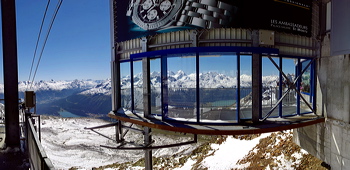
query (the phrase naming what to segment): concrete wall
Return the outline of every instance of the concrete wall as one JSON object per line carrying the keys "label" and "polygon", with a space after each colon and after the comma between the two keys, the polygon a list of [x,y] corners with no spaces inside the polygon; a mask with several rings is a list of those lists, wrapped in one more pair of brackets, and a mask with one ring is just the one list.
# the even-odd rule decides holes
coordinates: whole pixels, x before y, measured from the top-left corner
{"label": "concrete wall", "polygon": [[321,56],[317,62],[317,109],[317,114],[324,116],[328,119],[323,123],[294,130],[294,142],[300,145],[300,146],[311,154],[319,158],[331,166],[332,169],[341,170],[350,169],[350,109],[350,55],[330,56],[330,36],[326,35],[322,43]]}
{"label": "concrete wall", "polygon": [[339,170],[343,170],[350,169],[350,125],[341,121],[332,119],[328,119],[325,123],[305,127],[294,130],[294,141],[300,146],[311,154],[319,158],[331,166],[332,169]]}

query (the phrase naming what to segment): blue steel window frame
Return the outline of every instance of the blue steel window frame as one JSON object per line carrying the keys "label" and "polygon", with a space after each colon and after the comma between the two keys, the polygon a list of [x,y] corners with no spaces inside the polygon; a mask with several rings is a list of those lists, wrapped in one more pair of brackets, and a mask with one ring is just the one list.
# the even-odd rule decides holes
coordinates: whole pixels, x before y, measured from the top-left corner
{"label": "blue steel window frame", "polygon": [[[314,68],[315,70],[315,65],[314,58],[306,57],[295,56],[285,55],[279,55],[280,59],[280,66],[281,70],[283,66],[283,61],[282,61],[284,58],[295,59],[297,60],[297,63],[295,67],[295,77],[298,77],[301,73],[303,68],[302,67],[302,63],[305,62],[310,62],[310,66],[309,66],[311,70],[310,75],[311,73],[310,80],[310,97],[311,95],[310,99],[312,104],[312,107],[315,111],[316,106],[316,102],[314,102],[316,99],[314,82],[316,80],[314,79],[315,75],[314,76],[315,73]],[[279,105],[280,108],[279,113],[279,117],[287,117],[312,113],[312,111],[306,112],[301,112],[300,109],[300,99],[301,99],[299,94],[296,94],[297,100],[296,98],[297,103],[296,110],[295,114],[285,115],[283,115],[283,111],[282,107],[283,103],[282,101]],[[300,91],[301,77],[299,80],[298,78],[296,85],[296,89]],[[283,94],[282,93],[282,85],[280,84],[279,87],[280,87],[279,94],[280,98]],[[281,71],[280,74],[280,82],[281,84],[283,77]],[[304,61],[300,60],[304,59]]]}
{"label": "blue steel window frame", "polygon": [[[310,70],[310,93],[307,93],[301,92],[300,93],[309,95],[310,96],[310,100],[309,101],[312,105],[313,109],[317,108],[316,107],[316,99],[314,82],[315,83],[314,77],[315,79],[315,64],[314,60],[313,60],[309,58],[299,58],[298,61],[298,67],[300,67],[301,68],[297,70],[301,71],[298,73],[301,74],[302,69],[308,69],[308,66],[307,68],[303,68],[303,63],[306,63],[311,62],[310,66],[309,64]],[[299,115],[305,114],[312,113],[312,111],[310,112],[305,112],[301,113],[300,110],[300,96],[298,94],[298,102],[299,108],[298,106],[299,112],[296,113]],[[300,90],[302,80],[300,77],[298,87],[300,92]],[[301,61],[301,59],[306,59],[303,61]]]}
{"label": "blue steel window frame", "polygon": [[[176,54],[191,53],[196,53],[196,70],[197,80],[195,81],[199,81],[198,76],[199,72],[198,61],[199,57],[199,53],[203,53],[207,52],[210,53],[214,52],[218,53],[223,52],[229,52],[236,53],[237,59],[237,74],[240,75],[240,70],[241,66],[240,63],[241,55],[251,54],[255,53],[260,54],[261,57],[267,55],[275,55],[280,58],[279,62],[279,66],[282,68],[283,67],[282,62],[283,58],[291,58],[298,59],[298,65],[300,65],[300,59],[307,59],[307,61],[311,60],[311,85],[310,83],[312,99],[311,100],[315,101],[314,73],[315,64],[312,60],[313,59],[308,57],[288,56],[279,55],[279,50],[275,48],[249,47],[220,46],[215,47],[195,47],[172,49],[154,51],[139,53],[130,55],[130,59],[119,61],[120,63],[127,62],[131,62],[131,65],[135,61],[140,60],[145,57],[150,58],[161,58],[161,71],[162,81],[161,85],[162,105],[162,121],[170,121],[181,122],[180,120],[172,119],[167,117],[168,102],[168,98],[167,83],[164,81],[167,80],[167,59],[169,54],[174,58]],[[207,122],[200,122],[199,114],[199,109],[197,109],[197,122],[187,122],[185,123],[206,124],[226,124],[221,122],[220,123],[214,122],[213,123]],[[237,76],[237,96],[236,94],[237,101],[239,101],[240,87],[240,76]],[[240,102],[238,102],[236,111],[237,123],[240,123]],[[197,82],[196,86],[197,92],[197,99],[199,98],[198,92],[199,87],[199,83]],[[282,116],[282,109],[279,109],[279,113],[280,117],[286,117],[286,115]],[[282,72],[279,76],[281,84],[282,82]],[[315,102],[312,102],[314,109],[315,107]],[[197,100],[197,108],[199,106],[198,102],[201,101]],[[282,108],[282,102],[278,107]],[[307,114],[298,112],[295,114]],[[299,106],[300,108],[300,100],[298,100]],[[130,73],[133,73],[133,70],[130,70]],[[280,88],[279,92],[282,93],[282,91]],[[133,92],[133,86],[131,86]],[[280,93],[280,98],[282,95]],[[134,104],[132,102],[132,107]],[[132,69],[132,66],[129,68]]]}

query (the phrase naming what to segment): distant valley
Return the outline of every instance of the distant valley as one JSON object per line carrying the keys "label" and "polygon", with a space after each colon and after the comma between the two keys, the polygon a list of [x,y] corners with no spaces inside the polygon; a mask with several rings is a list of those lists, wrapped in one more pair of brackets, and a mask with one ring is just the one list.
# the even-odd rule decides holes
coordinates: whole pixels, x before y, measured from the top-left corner
{"label": "distant valley", "polygon": [[[18,83],[20,93],[18,97],[24,99],[24,91],[28,90],[35,91],[36,95],[37,106],[36,110],[38,114],[59,116],[62,111],[69,112],[80,117],[91,117],[106,118],[107,114],[111,109],[111,79],[105,80],[83,80],[61,81],[49,80],[51,81],[40,81],[29,84],[28,82],[24,81]],[[237,78],[214,72],[200,73],[200,87],[207,88],[233,88],[237,87]],[[180,70],[176,72],[168,72],[168,84],[169,88],[195,88],[195,81],[193,74],[186,74]],[[263,87],[275,86],[278,79],[278,76],[263,76]],[[154,71],[151,75],[151,83],[154,88],[159,89],[161,82],[160,73]],[[240,75],[241,87],[251,87],[251,76],[247,75]],[[141,88],[143,83],[142,74],[136,74],[134,77],[134,87]],[[131,87],[131,79],[129,75],[122,78],[121,87],[123,89]],[[0,98],[3,98],[3,93],[4,89],[3,84],[0,84]]]}
{"label": "distant valley", "polygon": [[[110,93],[102,93],[99,91],[96,93],[82,93],[89,90],[101,88],[105,88],[104,91],[110,91],[111,88],[109,79],[105,80],[84,80],[62,81],[54,81],[56,80],[34,82],[33,84],[23,81],[18,83],[19,89],[19,98],[24,99],[24,93],[26,90],[31,91],[35,91],[36,95],[36,110],[37,114],[48,115],[52,115],[59,116],[60,111],[65,111],[70,112],[78,116],[83,117],[96,117],[105,116],[111,109],[111,100]],[[0,86],[0,97],[3,98],[4,97],[3,93],[4,89],[2,83]]]}

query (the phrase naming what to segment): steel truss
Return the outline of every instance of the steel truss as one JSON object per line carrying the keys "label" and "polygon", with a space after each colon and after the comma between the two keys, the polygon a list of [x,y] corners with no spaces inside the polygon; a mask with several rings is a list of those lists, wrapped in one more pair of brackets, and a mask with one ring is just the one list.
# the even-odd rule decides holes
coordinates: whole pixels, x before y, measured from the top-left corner
{"label": "steel truss", "polygon": [[[124,140],[121,140],[114,139],[110,137],[95,130],[96,129],[106,128],[114,126],[118,127],[119,126],[120,126],[119,122],[115,122],[117,123],[112,123],[99,126],[91,127],[85,127],[84,129],[93,131],[94,132],[108,139],[115,141],[121,145],[115,146],[111,146],[101,145],[99,146],[111,149],[126,150],[147,150],[160,149],[164,148],[175,147],[190,144],[197,143],[197,134],[193,134],[193,140],[185,142],[183,142],[172,144],[165,145],[153,146],[151,145],[156,141],[152,140],[151,142],[142,144],[137,144],[133,142],[128,142]],[[121,125],[123,129],[124,128],[128,130],[124,132],[122,136],[123,139],[129,131],[130,130],[142,133],[143,135],[147,134],[144,131],[136,128],[132,128],[133,124],[129,126]],[[124,146],[128,144],[136,146],[134,147],[126,147]]]}

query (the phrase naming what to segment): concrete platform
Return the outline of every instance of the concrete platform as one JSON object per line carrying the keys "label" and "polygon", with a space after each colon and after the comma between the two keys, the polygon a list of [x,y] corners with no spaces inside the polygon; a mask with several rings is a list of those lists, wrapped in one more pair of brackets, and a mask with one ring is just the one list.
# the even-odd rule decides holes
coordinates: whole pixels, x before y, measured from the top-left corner
{"label": "concrete platform", "polygon": [[308,114],[300,116],[294,116],[282,118],[270,118],[263,122],[256,124],[250,122],[246,122],[238,124],[230,125],[211,125],[199,124],[201,125],[191,123],[162,121],[161,117],[155,116],[151,118],[146,118],[141,114],[134,113],[128,112],[110,112],[108,115],[109,117],[114,119],[132,123],[143,126],[170,131],[185,133],[197,134],[214,135],[231,135],[254,134],[272,132],[292,129],[307,126],[318,123],[325,122],[325,117],[319,117],[313,114]]}

